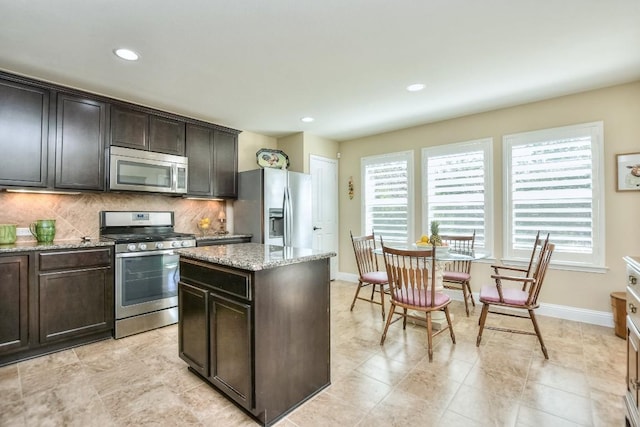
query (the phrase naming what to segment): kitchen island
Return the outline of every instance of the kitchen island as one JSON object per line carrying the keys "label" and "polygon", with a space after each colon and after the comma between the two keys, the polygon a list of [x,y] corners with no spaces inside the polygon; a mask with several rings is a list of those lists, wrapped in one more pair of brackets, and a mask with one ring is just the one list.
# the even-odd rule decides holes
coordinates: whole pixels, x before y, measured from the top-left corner
{"label": "kitchen island", "polygon": [[212,385],[263,425],[272,425],[292,410],[330,384],[329,258],[336,253],[252,243],[237,244],[180,249],[179,316],[179,354],[193,372]]}

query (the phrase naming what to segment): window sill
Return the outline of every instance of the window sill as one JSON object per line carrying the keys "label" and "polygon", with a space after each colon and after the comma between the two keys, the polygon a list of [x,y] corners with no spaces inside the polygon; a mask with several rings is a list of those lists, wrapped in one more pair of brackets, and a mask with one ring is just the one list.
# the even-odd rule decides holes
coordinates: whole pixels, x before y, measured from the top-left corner
{"label": "window sill", "polygon": [[[558,261],[554,262],[553,259],[549,265],[549,269],[558,270],[573,271],[591,273],[606,274],[609,270],[609,268],[604,266],[597,266],[577,264],[565,262]],[[504,265],[528,268],[529,261],[525,261],[509,259],[502,259],[501,261]]]}

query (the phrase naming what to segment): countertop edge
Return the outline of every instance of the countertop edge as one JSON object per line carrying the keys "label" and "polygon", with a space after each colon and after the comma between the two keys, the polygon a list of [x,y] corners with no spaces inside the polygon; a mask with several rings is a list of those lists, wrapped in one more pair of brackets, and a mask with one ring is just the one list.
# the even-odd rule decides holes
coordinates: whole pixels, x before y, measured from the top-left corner
{"label": "countertop edge", "polygon": [[[287,257],[270,259],[264,256],[258,256],[255,252],[256,248],[275,248],[290,249],[294,251],[301,250],[294,248],[276,247],[272,245],[265,245],[253,243],[237,243],[239,244],[221,245],[211,247],[189,248],[179,249],[175,252],[184,258],[207,262],[223,266],[235,268],[248,271],[259,271],[289,265],[319,260],[329,258],[337,255],[334,251],[326,252],[319,251],[300,255],[292,255]],[[247,249],[248,255],[244,257],[239,254],[243,249]],[[259,253],[265,253],[263,249]]]}
{"label": "countertop edge", "polygon": [[13,253],[43,251],[63,249],[82,249],[95,247],[114,246],[114,242],[97,240],[95,241],[83,242],[75,239],[73,240],[65,240],[55,241],[51,243],[27,242],[20,242],[12,244],[0,245],[0,255],[4,254]]}

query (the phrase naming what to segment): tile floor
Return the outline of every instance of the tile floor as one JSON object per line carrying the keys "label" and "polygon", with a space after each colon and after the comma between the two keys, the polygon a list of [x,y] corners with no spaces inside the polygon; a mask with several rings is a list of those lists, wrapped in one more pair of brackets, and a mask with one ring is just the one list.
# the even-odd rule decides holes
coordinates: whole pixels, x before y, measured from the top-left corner
{"label": "tile floor", "polygon": [[[612,329],[551,318],[541,318],[540,322],[551,359],[545,362],[535,337],[486,330],[480,349],[475,346],[479,308],[467,319],[461,301],[452,303],[457,344],[453,345],[446,332],[435,339],[434,362],[427,362],[425,329],[411,324],[403,331],[399,322],[391,326],[384,347],[378,345],[383,325],[378,306],[359,301],[351,313],[349,307],[356,284],[337,281],[331,283],[332,301],[332,385],[279,422],[280,427],[311,426],[534,426],[624,426],[623,397],[625,386],[625,341],[615,336]],[[174,325],[119,340],[107,340],[0,368],[0,426],[7,426],[216,426],[257,426],[241,411],[190,372],[177,355],[177,327]],[[489,315],[488,323],[523,323],[521,319]]]}

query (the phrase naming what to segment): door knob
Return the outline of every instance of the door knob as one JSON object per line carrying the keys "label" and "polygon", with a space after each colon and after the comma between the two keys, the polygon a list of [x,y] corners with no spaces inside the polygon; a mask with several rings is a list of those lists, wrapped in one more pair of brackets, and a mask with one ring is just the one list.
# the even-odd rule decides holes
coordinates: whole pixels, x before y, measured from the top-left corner
{"label": "door knob", "polygon": [[313,228],[314,232],[315,230],[319,230],[323,228],[314,226]]}

